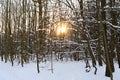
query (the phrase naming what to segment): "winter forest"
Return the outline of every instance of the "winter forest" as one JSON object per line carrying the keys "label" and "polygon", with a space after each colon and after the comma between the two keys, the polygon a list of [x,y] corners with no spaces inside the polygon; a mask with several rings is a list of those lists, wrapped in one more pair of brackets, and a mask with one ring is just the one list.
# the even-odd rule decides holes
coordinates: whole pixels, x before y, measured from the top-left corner
{"label": "winter forest", "polygon": [[[113,74],[116,70],[115,66],[118,66],[118,71],[120,67],[120,0],[0,0],[0,58],[2,63],[3,61],[5,65],[6,64],[10,62],[14,69],[14,64],[18,64],[24,68],[25,64],[35,63],[36,65],[37,74],[41,74],[41,72],[40,65],[44,63],[49,62],[50,63],[51,71],[54,75],[54,63],[57,62],[61,62],[59,63],[66,62],[82,62],[85,64],[84,68],[87,72],[91,71],[88,69],[93,68],[94,73],[90,73],[96,75],[99,68],[105,66],[105,69],[104,76],[109,77],[110,80],[113,80]],[[82,80],[84,79],[80,79],[78,80]]]}

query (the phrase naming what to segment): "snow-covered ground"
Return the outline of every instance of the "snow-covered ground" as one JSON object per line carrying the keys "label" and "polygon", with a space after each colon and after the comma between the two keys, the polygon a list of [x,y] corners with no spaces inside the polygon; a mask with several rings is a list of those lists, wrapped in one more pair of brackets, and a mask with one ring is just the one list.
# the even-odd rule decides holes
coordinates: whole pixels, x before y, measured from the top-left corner
{"label": "snow-covered ground", "polygon": [[[110,80],[110,78],[104,76],[105,70],[105,66],[103,67],[99,67],[98,65],[98,70],[96,75],[94,75],[94,68],[92,68],[90,72],[86,73],[85,68],[85,63],[83,61],[77,62],[54,62],[54,73],[52,73],[50,69],[51,69],[51,65],[48,61],[45,65],[45,63],[40,64],[40,70],[41,70],[39,74],[37,73],[36,69],[36,65],[35,63],[25,64],[24,67],[19,66],[21,65],[15,64],[13,68],[10,63],[5,63],[0,61],[0,80]],[[116,70],[117,71],[113,74],[114,76],[114,80],[120,80],[120,68],[119,70],[117,64],[115,64]]]}

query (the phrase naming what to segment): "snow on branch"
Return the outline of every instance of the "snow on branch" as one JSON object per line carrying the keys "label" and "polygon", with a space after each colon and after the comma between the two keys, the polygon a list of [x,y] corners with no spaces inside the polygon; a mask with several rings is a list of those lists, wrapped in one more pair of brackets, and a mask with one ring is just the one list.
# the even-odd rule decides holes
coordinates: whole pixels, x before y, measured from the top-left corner
{"label": "snow on branch", "polygon": [[[98,38],[94,39],[91,39],[88,41],[93,42],[99,41],[98,40]],[[87,43],[87,40],[81,40],[82,43]]]}
{"label": "snow on branch", "polygon": [[120,29],[120,26],[113,25],[113,24],[109,22],[105,22],[110,25],[114,28]]}

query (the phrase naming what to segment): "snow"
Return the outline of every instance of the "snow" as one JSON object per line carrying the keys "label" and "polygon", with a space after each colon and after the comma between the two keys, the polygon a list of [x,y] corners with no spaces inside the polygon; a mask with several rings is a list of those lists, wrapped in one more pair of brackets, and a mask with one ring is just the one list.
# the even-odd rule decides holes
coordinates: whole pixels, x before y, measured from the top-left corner
{"label": "snow", "polygon": [[115,28],[116,28],[120,29],[120,26],[113,25],[112,23],[108,22],[107,21],[108,24]]}
{"label": "snow", "polygon": [[[85,67],[85,63],[83,61],[75,62],[55,62],[52,64],[54,64],[53,68],[54,72],[52,73],[50,69],[51,69],[51,65],[50,62],[45,63],[41,63],[40,66],[40,73],[38,74],[36,70],[36,64],[34,63],[25,64],[24,67],[19,66],[21,65],[16,64],[12,67],[10,63],[5,63],[0,61],[0,80],[110,80],[110,78],[104,76],[105,70],[105,66],[101,67],[97,66],[98,68],[97,74],[95,76],[94,73],[94,68],[92,68],[91,67],[90,72],[86,72],[85,69],[86,71]],[[117,64],[115,64],[116,70],[116,72],[112,75],[114,76],[114,80],[119,80],[120,68],[119,70]]]}

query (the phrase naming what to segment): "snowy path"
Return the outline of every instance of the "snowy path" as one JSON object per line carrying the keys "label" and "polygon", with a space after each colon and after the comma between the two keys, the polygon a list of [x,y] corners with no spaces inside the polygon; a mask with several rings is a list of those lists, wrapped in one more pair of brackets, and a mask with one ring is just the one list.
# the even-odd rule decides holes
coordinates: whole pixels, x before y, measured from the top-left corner
{"label": "snowy path", "polygon": [[[40,74],[37,73],[36,68],[36,64],[33,63],[27,64],[22,68],[21,66],[16,64],[16,66],[15,64],[13,68],[10,63],[8,63],[0,62],[0,80],[110,80],[109,78],[104,76],[105,68],[106,67],[99,67],[97,73],[97,75],[94,75],[94,69],[93,67],[89,73],[86,73],[85,68],[84,69],[85,65],[83,62],[55,62],[54,65],[54,73],[52,74],[50,70],[49,71],[50,67],[50,63],[42,64],[41,65],[41,69],[40,67],[41,71]],[[117,66],[116,64],[115,66],[117,69],[115,73],[114,74],[114,80],[120,80],[119,73],[120,75],[120,69],[117,68]]]}

